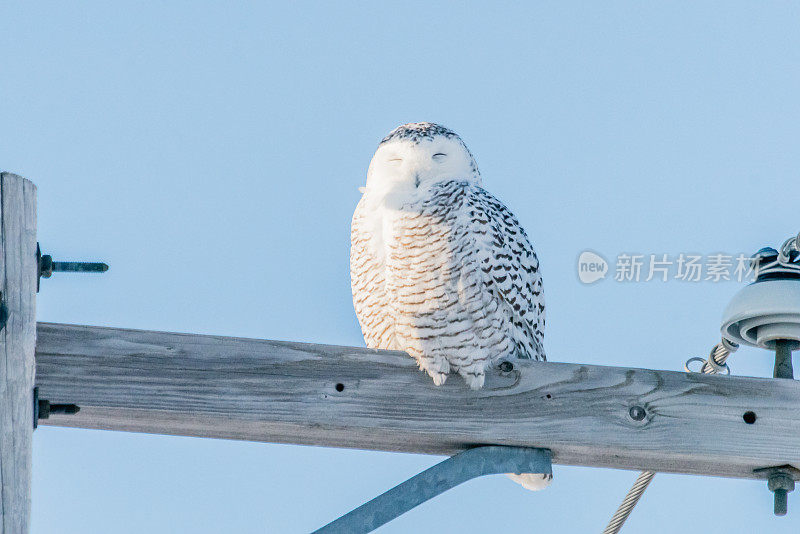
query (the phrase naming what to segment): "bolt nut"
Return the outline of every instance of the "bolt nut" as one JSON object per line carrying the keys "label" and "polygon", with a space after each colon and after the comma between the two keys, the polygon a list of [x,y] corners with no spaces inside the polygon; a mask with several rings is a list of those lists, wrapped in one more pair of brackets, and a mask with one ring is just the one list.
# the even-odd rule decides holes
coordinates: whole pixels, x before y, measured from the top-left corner
{"label": "bolt nut", "polygon": [[768,489],[773,492],[777,490],[783,490],[787,492],[795,491],[795,482],[789,473],[773,473],[768,479]]}
{"label": "bolt nut", "polygon": [[638,421],[642,421],[646,416],[646,410],[642,407],[637,405],[633,406],[629,409],[629,415],[633,420]]}
{"label": "bolt nut", "polygon": [[509,372],[513,371],[514,367],[513,363],[509,361],[504,361],[500,363],[499,367],[500,371],[505,372]]}

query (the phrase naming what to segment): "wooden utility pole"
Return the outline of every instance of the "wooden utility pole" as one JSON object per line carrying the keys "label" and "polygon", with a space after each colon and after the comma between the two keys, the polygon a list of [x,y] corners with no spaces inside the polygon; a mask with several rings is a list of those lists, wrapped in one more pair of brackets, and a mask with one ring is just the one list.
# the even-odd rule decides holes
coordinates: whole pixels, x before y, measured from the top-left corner
{"label": "wooden utility pole", "polygon": [[34,358],[36,339],[35,297],[37,282],[36,243],[36,187],[29,181],[11,173],[0,173],[0,284],[3,308],[2,319],[6,319],[0,335],[0,534],[24,534],[28,532],[30,520],[31,467],[33,422],[33,391],[35,367]]}

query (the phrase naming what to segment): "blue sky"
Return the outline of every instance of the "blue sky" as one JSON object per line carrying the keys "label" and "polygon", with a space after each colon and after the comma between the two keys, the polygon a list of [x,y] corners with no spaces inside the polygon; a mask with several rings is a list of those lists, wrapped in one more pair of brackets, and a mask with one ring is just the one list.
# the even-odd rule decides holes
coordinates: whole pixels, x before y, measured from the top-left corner
{"label": "blue sky", "polygon": [[[507,203],[528,231],[541,258],[548,309],[546,348],[551,360],[680,370],[687,357],[705,354],[717,340],[721,311],[741,284],[669,282],[580,284],[575,266],[578,253],[590,248],[613,260],[620,253],[739,253],[777,244],[800,229],[796,203],[800,195],[800,55],[799,8],[787,2],[691,2],[659,4],[636,2],[438,3],[63,3],[0,3],[0,167],[31,179],[39,186],[39,241],[57,259],[105,259],[112,269],[101,277],[56,276],[44,282],[38,301],[39,320],[362,346],[363,342],[351,306],[348,269],[349,223],[370,158],[380,138],[398,124],[428,119],[457,130],[476,156],[487,188]],[[33,533],[308,532],[440,459],[434,457],[40,427],[34,438]],[[554,486],[542,493],[527,493],[502,476],[473,481],[403,516],[379,532],[600,532],[637,474],[630,472],[556,466]],[[796,532],[800,525],[800,499],[791,494],[789,517],[773,518],[771,496],[762,482],[659,474],[623,532]],[[744,348],[730,359],[735,374],[767,376],[772,368],[768,354]]]}

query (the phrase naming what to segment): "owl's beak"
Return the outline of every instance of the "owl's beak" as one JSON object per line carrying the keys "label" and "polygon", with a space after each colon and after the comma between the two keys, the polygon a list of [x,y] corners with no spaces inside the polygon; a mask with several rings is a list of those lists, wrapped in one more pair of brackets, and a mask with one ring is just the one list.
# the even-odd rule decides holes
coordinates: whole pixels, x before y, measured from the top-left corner
{"label": "owl's beak", "polygon": [[415,187],[417,187],[418,188],[420,184],[420,180],[418,172],[417,174],[416,172],[414,177],[415,181]]}

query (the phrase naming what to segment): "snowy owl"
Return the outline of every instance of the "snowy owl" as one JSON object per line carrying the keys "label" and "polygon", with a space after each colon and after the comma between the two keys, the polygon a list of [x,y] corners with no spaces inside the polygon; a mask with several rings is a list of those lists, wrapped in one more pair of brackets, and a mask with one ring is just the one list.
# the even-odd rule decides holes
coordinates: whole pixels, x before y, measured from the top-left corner
{"label": "snowy owl", "polygon": [[[451,371],[458,373],[473,390],[483,387],[486,369],[505,358],[545,359],[543,344],[545,311],[539,263],[524,230],[505,205],[481,187],[481,179],[476,162],[461,138],[448,128],[426,122],[401,125],[382,140],[369,165],[366,186],[353,216],[351,231],[351,281],[354,306],[368,348],[406,351],[432,378],[436,385],[442,385]],[[509,476],[529,489],[540,489],[550,484],[550,475],[524,474]]]}
{"label": "snowy owl", "polygon": [[399,127],[382,140],[369,166],[366,185],[352,219],[351,242],[351,282],[355,310],[368,347],[407,351],[439,386],[444,383],[450,371],[460,374],[472,389],[482,388],[486,369],[504,358],[545,359],[543,344],[545,312],[539,263],[525,232],[505,205],[481,187],[481,177],[473,156],[459,136],[447,128],[431,123],[411,123]]}

